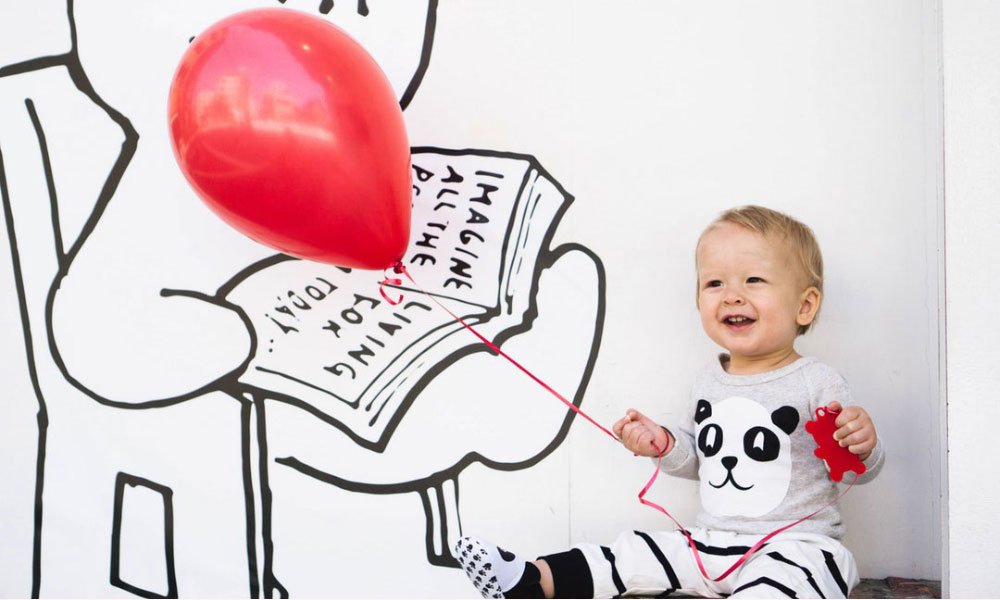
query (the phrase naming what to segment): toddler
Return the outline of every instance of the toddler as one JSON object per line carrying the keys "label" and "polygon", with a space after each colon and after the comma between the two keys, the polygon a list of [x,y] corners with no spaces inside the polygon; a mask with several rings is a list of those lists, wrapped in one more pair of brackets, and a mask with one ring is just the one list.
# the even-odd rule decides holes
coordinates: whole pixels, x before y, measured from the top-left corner
{"label": "toddler", "polygon": [[611,429],[634,454],[660,459],[663,472],[700,481],[701,510],[691,534],[708,575],[717,578],[764,536],[822,508],[814,517],[771,538],[728,577],[717,583],[702,575],[686,536],[681,531],[625,532],[610,546],[580,544],[568,550],[529,561],[479,539],[464,536],[455,547],[455,555],[484,598],[582,598],[677,593],[710,597],[846,597],[859,579],[852,554],[838,541],[845,531],[836,502],[839,492],[823,461],[813,455],[816,443],[803,427],[821,405],[839,412],[834,437],[867,466],[858,483],[869,481],[880,471],[885,456],[871,419],[864,409],[851,404],[847,382],[831,367],[795,352],[794,339],[808,330],[819,312],[823,286],[821,252],[810,228],[786,215],[757,205],[728,210],[706,228],[696,246],[697,306],[705,333],[727,351],[696,376],[686,420],[663,427],[631,408]]}

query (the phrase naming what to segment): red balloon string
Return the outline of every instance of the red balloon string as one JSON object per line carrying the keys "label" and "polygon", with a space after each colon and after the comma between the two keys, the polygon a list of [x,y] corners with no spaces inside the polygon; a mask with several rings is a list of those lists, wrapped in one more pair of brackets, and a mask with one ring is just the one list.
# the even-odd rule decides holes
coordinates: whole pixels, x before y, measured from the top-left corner
{"label": "red balloon string", "polygon": [[847,488],[834,500],[805,517],[782,527],[766,535],[757,542],[720,576],[713,578],[708,574],[694,540],[688,532],[672,515],[659,505],[644,498],[646,494],[655,481],[660,471],[660,465],[662,457],[659,447],[654,444],[654,448],[661,454],[657,458],[657,467],[649,481],[638,495],[640,503],[655,509],[667,516],[685,536],[693,553],[699,568],[704,578],[716,582],[722,581],[736,570],[744,563],[769,540],[775,536],[813,517],[822,511],[838,502],[857,482],[858,474]]}
{"label": "red balloon string", "polygon": [[401,293],[396,300],[391,299],[386,293],[384,289],[386,285],[391,285],[398,286],[402,284],[402,280],[398,278],[390,278],[387,273],[388,269],[392,268],[395,273],[400,273],[406,271],[400,262],[396,262],[385,268],[383,281],[380,283],[379,290],[383,298],[391,305],[395,306],[402,302],[404,297]]}
{"label": "red balloon string", "polygon": [[617,441],[621,442],[615,434],[600,424],[519,363],[482,335],[420,286],[415,281],[402,263],[396,263],[390,265],[396,273],[401,273],[419,290],[427,296],[459,323],[494,351],[505,358],[529,377],[561,401],[572,410]]}
{"label": "red balloon string", "polygon": [[[719,577],[711,578],[704,566],[695,541],[684,527],[667,511],[661,506],[644,498],[656,480],[659,474],[663,453],[657,445],[653,444],[658,453],[656,470],[639,493],[638,498],[641,504],[651,507],[668,517],[686,537],[702,574],[707,579],[717,582],[723,580],[743,564],[771,538],[805,521],[838,502],[857,482],[858,475],[856,472],[854,480],[837,498],[807,516],[773,531],[762,538],[755,544]],[[620,443],[621,441],[613,432],[601,425],[482,335],[444,305],[435,297],[419,286],[401,262],[395,262],[385,269],[392,268],[395,273],[403,275],[420,291],[427,296],[465,328],[498,354],[502,356],[579,415]],[[399,286],[402,282],[398,279],[386,276],[380,286],[383,297],[392,304],[397,304],[402,300],[402,296],[394,303],[381,288],[387,284]]]}

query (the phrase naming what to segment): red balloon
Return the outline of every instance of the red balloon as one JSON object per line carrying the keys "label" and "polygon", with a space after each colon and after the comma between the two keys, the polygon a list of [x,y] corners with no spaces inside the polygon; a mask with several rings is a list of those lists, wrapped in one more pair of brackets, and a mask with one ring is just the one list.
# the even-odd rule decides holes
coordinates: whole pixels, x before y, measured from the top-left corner
{"label": "red balloon", "polygon": [[289,255],[347,267],[382,269],[401,258],[408,245],[412,191],[409,148],[402,113],[392,86],[373,58],[344,31],[319,18],[282,7],[241,12],[215,23],[189,45],[174,75],[169,96],[169,128],[175,155],[186,178],[209,207],[227,222],[250,237]]}

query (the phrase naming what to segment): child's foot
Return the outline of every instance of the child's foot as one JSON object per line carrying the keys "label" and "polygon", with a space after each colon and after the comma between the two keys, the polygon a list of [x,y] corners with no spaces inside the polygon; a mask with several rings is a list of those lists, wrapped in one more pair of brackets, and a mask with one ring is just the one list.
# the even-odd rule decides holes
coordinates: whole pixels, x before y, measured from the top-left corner
{"label": "child's foot", "polygon": [[543,598],[540,582],[540,573],[534,565],[494,545],[476,538],[466,536],[459,539],[455,547],[455,556],[471,581],[484,598]]}

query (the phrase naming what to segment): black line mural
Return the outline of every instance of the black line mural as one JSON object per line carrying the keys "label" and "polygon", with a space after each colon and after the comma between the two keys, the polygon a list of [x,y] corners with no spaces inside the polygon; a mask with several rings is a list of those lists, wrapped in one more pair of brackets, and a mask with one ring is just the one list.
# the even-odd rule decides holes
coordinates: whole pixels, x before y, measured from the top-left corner
{"label": "black line mural", "polygon": [[[0,155],[0,184],[13,285],[23,336],[20,349],[31,386],[35,422],[16,425],[37,431],[34,502],[31,596],[104,595],[113,587],[142,597],[211,596],[289,597],[296,589],[279,576],[275,558],[299,541],[282,536],[274,505],[294,505],[296,492],[272,483],[274,472],[364,495],[418,497],[425,520],[421,551],[432,566],[455,567],[449,543],[460,535],[459,476],[473,464],[500,471],[528,470],[564,442],[574,417],[565,407],[548,411],[522,433],[517,412],[547,400],[541,389],[513,387],[501,403],[479,390],[503,388],[520,376],[487,349],[416,288],[397,286],[403,302],[392,306],[377,292],[382,273],[337,268],[277,255],[231,231],[197,202],[172,163],[163,118],[171,67],[198,30],[233,11],[272,4],[240,1],[171,3],[166,24],[153,16],[165,6],[144,0],[46,2],[35,18],[56,19],[47,29],[66,32],[57,52],[21,58],[0,43]],[[532,156],[504,151],[420,147],[413,151],[413,233],[404,261],[418,283],[499,346],[529,338],[537,357],[560,355],[532,368],[580,406],[597,357],[604,320],[604,271],[599,257],[579,243],[552,246],[554,233],[574,199]],[[384,2],[313,0],[283,4],[327,17],[356,36],[384,67],[405,109],[429,68],[438,9],[437,0]],[[145,45],[167,49],[138,59],[130,49]],[[0,18],[29,18],[27,10],[3,7]],[[572,310],[558,307],[572,297]]]}
{"label": "black line mural", "polygon": [[[166,487],[144,479],[119,472],[116,482],[111,552],[111,584],[145,598],[171,598],[178,596],[173,551],[173,522],[172,491]],[[146,489],[152,494],[154,503],[162,502],[162,543],[164,568],[162,594],[129,582],[123,570],[122,557],[122,546],[128,544],[128,539],[123,543],[123,527],[126,491]],[[160,536],[144,531],[137,542],[144,545],[150,542],[154,545],[159,541]],[[129,505],[134,506],[140,501],[133,500]]]}

